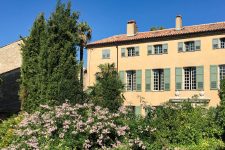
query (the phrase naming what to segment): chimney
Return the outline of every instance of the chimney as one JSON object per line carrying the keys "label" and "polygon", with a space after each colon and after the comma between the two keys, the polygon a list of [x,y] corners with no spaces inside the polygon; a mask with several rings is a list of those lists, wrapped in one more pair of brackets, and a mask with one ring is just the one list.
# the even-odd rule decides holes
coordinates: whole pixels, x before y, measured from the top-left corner
{"label": "chimney", "polygon": [[127,36],[133,36],[137,34],[137,30],[136,21],[134,20],[130,20],[129,22],[128,20],[127,27]]}
{"label": "chimney", "polygon": [[182,17],[183,16],[180,15],[176,16],[176,30],[182,30]]}

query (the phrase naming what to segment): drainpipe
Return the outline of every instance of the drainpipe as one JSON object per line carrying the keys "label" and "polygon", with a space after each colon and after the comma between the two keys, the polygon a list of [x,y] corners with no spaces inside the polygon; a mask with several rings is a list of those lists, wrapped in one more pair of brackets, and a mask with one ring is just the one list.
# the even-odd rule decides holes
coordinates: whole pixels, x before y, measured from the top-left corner
{"label": "drainpipe", "polygon": [[117,51],[117,73],[118,71],[118,66],[119,68],[118,61],[118,45],[116,45]]}

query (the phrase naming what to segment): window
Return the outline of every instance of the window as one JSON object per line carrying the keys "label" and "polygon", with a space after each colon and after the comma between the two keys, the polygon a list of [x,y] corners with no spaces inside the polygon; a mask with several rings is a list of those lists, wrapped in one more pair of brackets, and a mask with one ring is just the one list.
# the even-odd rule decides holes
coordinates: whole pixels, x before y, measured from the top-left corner
{"label": "window", "polygon": [[197,51],[201,49],[201,41],[199,40],[195,41],[191,41],[183,42],[178,42],[178,52],[184,52]]}
{"label": "window", "polygon": [[185,42],[185,50],[188,51],[194,51],[195,49],[195,42],[193,41],[189,41],[191,42]]}
{"label": "window", "polygon": [[220,75],[219,73],[220,76],[220,80],[221,80],[225,79],[225,65],[220,65],[219,68],[220,73],[219,71]]}
{"label": "window", "polygon": [[127,48],[128,53],[128,57],[133,56],[135,56],[135,48],[133,47],[129,48]]}
{"label": "window", "polygon": [[186,67],[188,68],[184,68],[184,89],[187,90],[195,90],[196,88],[196,67]]}
{"label": "window", "polygon": [[164,90],[164,73],[163,69],[154,69],[153,72],[153,78],[154,76],[153,81],[154,79],[153,85],[154,83],[153,88],[155,91]]}
{"label": "window", "polygon": [[127,89],[128,91],[132,91],[136,90],[136,71],[127,71]]}
{"label": "window", "polygon": [[139,56],[139,47],[130,47],[125,49],[124,47],[122,50],[121,56],[124,57],[125,57],[125,52],[126,54],[125,50],[127,50],[127,56],[130,57],[135,56]]}
{"label": "window", "polygon": [[110,50],[108,49],[104,49],[106,50],[102,50],[102,59],[109,59],[110,57]]}
{"label": "window", "polygon": [[162,46],[163,45],[155,45],[154,48],[155,54],[162,54],[163,53]]}
{"label": "window", "polygon": [[220,44],[221,48],[225,48],[225,38],[221,38],[223,39],[220,39]]}
{"label": "window", "polygon": [[168,44],[159,44],[157,45],[148,45],[147,48],[147,53],[148,55],[157,54],[164,54],[168,53]]}
{"label": "window", "polygon": [[218,39],[213,39],[212,44],[213,42],[213,49],[224,49],[225,47],[225,38],[222,38]]}

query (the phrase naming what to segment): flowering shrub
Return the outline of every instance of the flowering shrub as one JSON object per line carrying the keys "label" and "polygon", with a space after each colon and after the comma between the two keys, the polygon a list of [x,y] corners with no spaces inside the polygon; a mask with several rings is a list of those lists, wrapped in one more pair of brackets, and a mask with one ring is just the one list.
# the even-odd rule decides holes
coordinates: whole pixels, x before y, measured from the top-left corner
{"label": "flowering shrub", "polygon": [[12,143],[7,149],[13,149],[11,148],[20,149],[24,148],[27,149],[50,149],[50,147],[54,149],[101,149],[114,148],[119,147],[126,136],[129,132],[129,127],[125,125],[120,118],[126,114],[126,110],[122,108],[116,113],[109,113],[108,109],[104,109],[98,106],[95,106],[91,104],[77,105],[73,106],[67,103],[62,104],[64,105],[58,106],[50,107],[46,105],[41,105],[42,110],[36,112],[32,114],[24,113],[24,118],[21,122],[16,128],[15,132],[18,137]]}

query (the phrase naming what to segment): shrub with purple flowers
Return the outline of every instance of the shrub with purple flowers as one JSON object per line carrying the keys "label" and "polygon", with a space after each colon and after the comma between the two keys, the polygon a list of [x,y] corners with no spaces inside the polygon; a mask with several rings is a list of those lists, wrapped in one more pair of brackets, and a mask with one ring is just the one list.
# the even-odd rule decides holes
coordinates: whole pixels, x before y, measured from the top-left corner
{"label": "shrub with purple flowers", "polygon": [[31,114],[24,113],[24,118],[19,125],[15,127],[16,138],[14,139],[12,143],[7,149],[49,149],[51,148],[56,149],[102,149],[115,148],[120,147],[123,142],[126,138],[129,132],[129,127],[125,125],[123,121],[121,121],[121,116],[125,115],[126,111],[122,109],[116,113],[110,113],[108,109],[104,109],[98,106],[94,106],[93,104],[73,105],[68,104],[70,103],[64,103],[63,105],[59,106],[50,107],[46,105],[41,105],[41,110]]}

